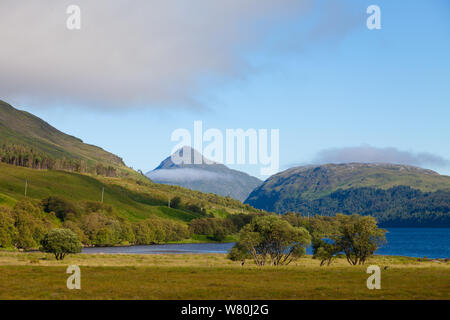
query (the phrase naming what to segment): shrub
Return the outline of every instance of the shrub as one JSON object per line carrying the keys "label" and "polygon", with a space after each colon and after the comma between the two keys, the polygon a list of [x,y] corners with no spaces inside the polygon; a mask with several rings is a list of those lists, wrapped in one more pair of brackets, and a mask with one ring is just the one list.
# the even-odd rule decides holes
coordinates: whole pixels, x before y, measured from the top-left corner
{"label": "shrub", "polygon": [[13,215],[17,232],[17,236],[15,241],[15,245],[17,248],[26,249],[37,248],[40,242],[48,230],[49,230],[56,225],[42,212],[40,207],[27,200],[16,203],[13,211]]}
{"label": "shrub", "polygon": [[227,258],[233,261],[243,261],[251,257],[246,248],[241,245],[237,244],[231,248],[227,256]]}
{"label": "shrub", "polygon": [[216,229],[212,237],[211,238],[212,240],[220,242],[224,241],[226,237],[226,234],[223,228],[220,228]]}
{"label": "shrub", "polygon": [[177,196],[172,199],[171,199],[170,203],[170,207],[173,208],[177,208],[179,207],[181,202],[181,198]]}
{"label": "shrub", "polygon": [[56,217],[63,221],[64,221],[69,214],[77,215],[78,211],[75,206],[72,202],[62,197],[58,196],[51,196],[42,200],[42,204],[44,211],[48,213],[53,212],[55,213]]}

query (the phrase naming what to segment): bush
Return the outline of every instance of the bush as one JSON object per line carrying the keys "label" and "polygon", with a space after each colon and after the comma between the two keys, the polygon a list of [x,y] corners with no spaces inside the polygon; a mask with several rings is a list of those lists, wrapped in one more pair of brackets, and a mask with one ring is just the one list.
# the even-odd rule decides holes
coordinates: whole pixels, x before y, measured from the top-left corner
{"label": "bush", "polygon": [[212,240],[220,242],[224,241],[226,237],[226,233],[225,233],[224,229],[220,228],[218,228],[214,233],[212,237],[211,238]]}
{"label": "bush", "polygon": [[121,226],[119,221],[102,213],[98,212],[94,212],[89,214],[82,217],[81,222],[81,228],[87,237],[90,244],[97,246],[112,246],[120,243],[122,239],[121,238]]}
{"label": "bush", "polygon": [[171,199],[170,203],[170,207],[173,208],[177,208],[179,207],[181,202],[181,198],[177,196],[172,199]]}
{"label": "bush", "polygon": [[81,204],[83,208],[86,213],[100,212],[108,214],[113,214],[114,212],[113,207],[110,205],[99,202],[93,201],[86,201]]}
{"label": "bush", "polygon": [[24,200],[16,204],[13,210],[13,215],[15,222],[15,227],[17,231],[17,236],[15,241],[15,245],[17,248],[24,249],[38,248],[40,243],[47,231],[56,226],[54,222],[45,215],[41,210],[40,206],[35,205],[32,201]]}
{"label": "bush", "polygon": [[250,255],[246,249],[246,248],[241,245],[237,244],[238,245],[233,246],[231,250],[229,252],[227,256],[227,258],[233,261],[243,261],[251,257],[250,256]]}
{"label": "bush", "polygon": [[236,233],[237,229],[234,225],[231,220],[227,219],[219,218],[198,218],[200,219],[195,219],[190,222],[189,227],[192,233],[201,235],[205,235],[212,236],[219,233],[227,234],[231,234]]}
{"label": "bush", "polygon": [[205,214],[205,212],[199,205],[195,204],[188,204],[186,208],[188,208],[186,209],[192,212],[201,214]]}
{"label": "bush", "polygon": [[56,260],[63,260],[66,255],[72,253],[77,253],[81,252],[81,244],[78,239],[77,235],[72,231],[68,229],[53,229],[45,235],[41,242],[41,251],[51,253],[55,255]]}
{"label": "bush", "polygon": [[44,199],[43,198],[42,203],[44,211],[48,213],[53,212],[55,213],[56,217],[63,221],[67,218],[69,214],[77,215],[78,211],[75,206],[72,202],[62,197],[58,196],[51,196]]}
{"label": "bush", "polygon": [[163,219],[157,218],[150,218],[133,224],[133,231],[135,235],[136,239],[136,244],[143,245],[173,241],[179,241],[188,238],[190,234],[188,229],[186,225],[182,223],[170,220]]}

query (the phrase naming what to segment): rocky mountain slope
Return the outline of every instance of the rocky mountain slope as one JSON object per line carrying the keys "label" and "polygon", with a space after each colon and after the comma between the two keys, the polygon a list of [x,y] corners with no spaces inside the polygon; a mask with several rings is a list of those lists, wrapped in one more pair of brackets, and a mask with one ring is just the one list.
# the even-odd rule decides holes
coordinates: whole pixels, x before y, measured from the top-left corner
{"label": "rocky mountain slope", "polygon": [[[227,196],[242,201],[246,199],[250,192],[260,185],[262,181],[243,172],[231,169],[220,163],[214,163],[204,157],[195,150],[188,147],[184,147],[176,152],[181,158],[185,152],[190,153],[191,161],[184,161],[179,164],[174,163],[171,155],[167,158],[156,168],[146,174],[151,180],[157,183],[175,185],[207,193],[212,193],[223,196]],[[201,160],[194,164],[196,158]]]}

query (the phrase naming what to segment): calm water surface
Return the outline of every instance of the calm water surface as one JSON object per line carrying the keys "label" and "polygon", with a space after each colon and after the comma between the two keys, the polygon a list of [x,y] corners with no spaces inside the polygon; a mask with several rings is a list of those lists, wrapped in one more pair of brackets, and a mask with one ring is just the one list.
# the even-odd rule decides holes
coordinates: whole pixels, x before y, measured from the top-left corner
{"label": "calm water surface", "polygon": [[[389,255],[395,255],[415,257],[442,258],[448,258],[450,250],[450,228],[444,228],[440,229],[436,228],[389,228],[386,236],[388,243],[377,251],[376,254]],[[99,253],[112,254],[116,253],[135,254],[165,254],[169,253],[173,254],[200,253],[226,253],[235,243],[207,243],[205,244],[172,244],[120,247],[84,248],[82,253]],[[306,253],[311,254],[311,248],[308,248]]]}

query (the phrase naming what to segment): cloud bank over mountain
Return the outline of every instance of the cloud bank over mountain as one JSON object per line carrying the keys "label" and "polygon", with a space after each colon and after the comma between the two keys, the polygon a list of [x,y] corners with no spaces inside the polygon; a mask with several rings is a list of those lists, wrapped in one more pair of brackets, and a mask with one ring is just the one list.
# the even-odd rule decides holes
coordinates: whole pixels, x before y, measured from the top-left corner
{"label": "cloud bank over mountain", "polygon": [[417,166],[427,166],[446,167],[450,165],[450,161],[440,156],[431,153],[423,152],[416,153],[414,152],[400,150],[392,147],[383,148],[379,148],[367,145],[355,147],[333,148],[325,149],[319,152],[313,162],[321,164],[330,163],[347,163],[351,162],[370,163],[386,163],[403,164]]}
{"label": "cloud bank over mountain", "polygon": [[151,171],[146,175],[152,180],[157,181],[160,183],[175,182],[179,183],[187,180],[192,181],[200,181],[205,180],[212,181],[225,180],[232,181],[234,177],[221,173],[191,168],[178,168],[176,169],[162,169]]}

